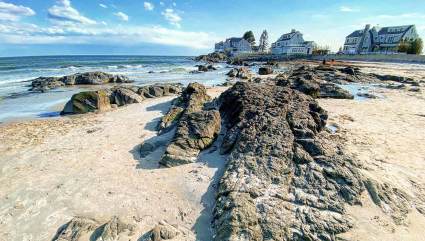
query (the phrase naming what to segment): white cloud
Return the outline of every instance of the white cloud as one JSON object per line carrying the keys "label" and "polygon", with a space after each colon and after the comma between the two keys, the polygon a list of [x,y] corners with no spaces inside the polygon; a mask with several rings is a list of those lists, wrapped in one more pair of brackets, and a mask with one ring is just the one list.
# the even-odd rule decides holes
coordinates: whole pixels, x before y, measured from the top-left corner
{"label": "white cloud", "polygon": [[160,5],[163,6],[165,5],[165,3],[161,1],[160,0]]}
{"label": "white cloud", "polygon": [[0,20],[14,21],[18,21],[22,16],[31,16],[35,15],[35,11],[30,8],[24,6],[11,4],[13,3],[0,2]]}
{"label": "white cloud", "polygon": [[99,6],[106,9],[107,7],[108,9],[108,6],[104,4],[100,3],[102,4],[99,4]]}
{"label": "white cloud", "polygon": [[71,6],[71,4],[70,0],[57,0],[56,4],[52,6],[52,7],[48,9],[48,16],[49,18],[57,23],[66,24],[72,23],[89,24],[96,24],[96,21],[93,20],[86,17],[82,15],[75,9]]}
{"label": "white cloud", "polygon": [[161,13],[169,23],[179,28],[181,27],[180,23],[182,19],[173,9],[167,8],[169,9],[166,9]]}
{"label": "white cloud", "polygon": [[358,12],[358,10],[356,9],[350,8],[352,7],[345,6],[341,6],[340,9],[341,12]]}
{"label": "white cloud", "polygon": [[129,16],[126,14],[122,12],[118,12],[113,14],[122,20],[123,21],[127,21],[125,22],[129,21]]}
{"label": "white cloud", "polygon": [[152,3],[148,2],[144,2],[144,6],[145,10],[152,11],[154,9],[154,5]]}
{"label": "white cloud", "polygon": [[76,44],[95,44],[100,42],[105,44],[134,45],[144,43],[148,43],[172,46],[176,46],[187,47],[195,49],[209,49],[219,38],[212,34],[203,32],[193,32],[183,31],[156,26],[127,27],[119,26],[104,26],[100,25],[89,27],[80,28],[75,25],[63,26],[56,26],[47,28],[38,26],[33,24],[23,24],[17,23],[13,25],[0,24],[0,43],[13,44],[67,44],[71,43]]}

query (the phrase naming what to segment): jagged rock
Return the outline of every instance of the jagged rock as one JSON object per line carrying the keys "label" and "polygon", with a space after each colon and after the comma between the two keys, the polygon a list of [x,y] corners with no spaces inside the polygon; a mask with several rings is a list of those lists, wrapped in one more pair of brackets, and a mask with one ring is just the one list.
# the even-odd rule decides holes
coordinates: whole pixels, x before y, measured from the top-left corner
{"label": "jagged rock", "polygon": [[260,67],[259,70],[259,75],[269,75],[273,73],[273,69],[270,67]]}
{"label": "jagged rock", "polygon": [[82,114],[90,112],[103,111],[109,110],[111,108],[110,101],[110,95],[109,91],[105,90],[100,90],[96,91],[81,92],[72,96],[70,101],[68,101],[60,115],[75,114]]}
{"label": "jagged rock", "polygon": [[232,58],[228,60],[227,63],[227,64],[232,65],[239,66],[243,66],[245,64],[244,61],[239,58]]}
{"label": "jagged rock", "polygon": [[224,137],[222,151],[229,153],[226,169],[219,185],[214,215],[215,240],[335,240],[335,235],[348,231],[352,225],[350,218],[345,215],[345,205],[360,203],[360,194],[364,189],[362,179],[351,158],[343,154],[341,146],[331,141],[325,129],[327,114],[313,98],[286,87],[248,83],[236,83],[233,87],[222,94],[219,99],[220,111],[227,131]]}
{"label": "jagged rock", "polygon": [[135,225],[125,223],[120,220],[119,217],[115,216],[109,221],[103,225],[102,231],[99,235],[95,240],[96,241],[118,241],[121,235],[132,236],[134,235]]}
{"label": "jagged rock", "polygon": [[116,87],[104,90],[83,92],[73,95],[70,101],[65,106],[60,115],[77,114],[82,114],[90,112],[105,111],[111,109],[112,106],[116,107],[136,103],[140,103],[147,98],[155,98],[180,93],[181,88],[177,85],[155,85],[151,86],[138,87],[136,86]]}
{"label": "jagged rock", "polygon": [[319,97],[321,98],[325,98],[344,99],[354,99],[354,96],[348,91],[332,83],[323,83],[321,84],[320,85],[320,92]]}
{"label": "jagged rock", "polygon": [[121,75],[113,75],[101,72],[88,72],[86,73],[79,73],[67,76],[59,77],[40,77],[36,79],[32,80],[31,87],[30,91],[41,91],[43,92],[48,90],[57,88],[62,86],[79,85],[97,85],[111,83],[129,83],[133,82],[126,77]]}
{"label": "jagged rock", "polygon": [[171,167],[195,162],[200,151],[205,149],[212,145],[212,144],[220,132],[221,122],[220,113],[216,110],[211,110],[207,111],[202,111],[185,114],[180,120],[177,127],[176,133],[172,141],[166,149],[165,153],[160,162],[161,165],[167,167]]}
{"label": "jagged rock", "polygon": [[197,68],[198,66],[198,71],[201,72],[206,72],[214,70],[217,70],[217,68],[216,68],[212,65],[198,65]]}
{"label": "jagged rock", "polygon": [[252,73],[251,72],[248,68],[242,67],[238,68],[235,68],[229,71],[227,74],[229,77],[234,78],[234,77],[242,79],[250,79],[252,77]]}
{"label": "jagged rock", "polygon": [[181,234],[181,232],[175,227],[164,222],[161,222],[161,223],[157,225],[150,231],[148,235],[151,241],[155,241],[170,240],[175,238]]}
{"label": "jagged rock", "polygon": [[80,217],[75,217],[69,222],[60,228],[58,230],[55,236],[52,240],[53,241],[79,241],[88,240],[88,235],[96,229],[99,225],[99,224],[96,220]]}
{"label": "jagged rock", "polygon": [[174,125],[180,118],[184,110],[182,107],[176,106],[172,106],[171,108],[164,117],[162,117],[160,124],[159,129],[162,130],[166,129]]}
{"label": "jagged rock", "polygon": [[113,104],[120,106],[129,105],[127,104],[141,103],[144,99],[145,98],[139,95],[135,92],[130,89],[126,88],[121,88],[119,87],[117,88],[112,89],[111,102]]}
{"label": "jagged rock", "polygon": [[200,61],[217,63],[218,62],[224,62],[228,60],[229,59],[227,55],[223,53],[214,52],[207,55],[202,55],[195,58],[196,61]]}
{"label": "jagged rock", "polygon": [[280,86],[289,87],[297,90],[302,92],[315,98],[325,98],[348,99],[352,99],[355,97],[347,91],[335,84],[336,81],[330,81],[324,80],[321,76],[317,74],[316,70],[305,66],[303,66],[292,72],[289,76],[277,76],[275,80],[276,85]]}
{"label": "jagged rock", "polygon": [[114,216],[111,220],[106,223],[102,225],[97,221],[92,219],[80,217],[76,217],[59,229],[52,241],[84,241],[88,240],[99,241],[116,241],[121,240],[122,236],[129,237],[134,235],[135,225],[123,223],[118,217]]}
{"label": "jagged rock", "polygon": [[197,83],[192,83],[183,91],[181,96],[175,104],[166,115],[166,120],[160,123],[160,127],[170,125],[168,120],[171,119],[177,121],[177,129],[172,141],[167,147],[165,153],[160,162],[161,166],[170,167],[195,162],[199,152],[209,147],[217,137],[221,126],[221,120],[219,112],[216,110],[204,110],[203,107],[212,98],[207,95],[205,87]]}

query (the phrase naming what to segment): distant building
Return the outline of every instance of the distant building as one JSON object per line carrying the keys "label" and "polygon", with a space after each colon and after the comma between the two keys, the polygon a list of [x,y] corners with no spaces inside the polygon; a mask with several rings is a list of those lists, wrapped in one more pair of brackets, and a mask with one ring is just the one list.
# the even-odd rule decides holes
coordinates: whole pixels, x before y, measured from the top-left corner
{"label": "distant building", "polygon": [[234,55],[236,55],[242,53],[248,53],[252,52],[252,47],[250,43],[246,40],[242,38],[238,38],[232,37],[234,38],[230,38],[225,41],[221,41],[221,42],[215,44],[215,51],[218,52],[228,52]]}
{"label": "distant building", "polygon": [[283,35],[274,43],[272,45],[271,50],[272,54],[297,55],[311,55],[313,51],[314,42],[312,41],[305,41],[302,33],[293,29],[291,32]]}
{"label": "distant building", "polygon": [[343,50],[343,54],[356,54],[379,53],[397,53],[398,47],[401,41],[412,41],[420,37],[417,33],[415,25],[397,26],[380,28],[376,27],[371,28],[371,25],[367,25],[364,29],[355,31],[346,37],[346,39]]}

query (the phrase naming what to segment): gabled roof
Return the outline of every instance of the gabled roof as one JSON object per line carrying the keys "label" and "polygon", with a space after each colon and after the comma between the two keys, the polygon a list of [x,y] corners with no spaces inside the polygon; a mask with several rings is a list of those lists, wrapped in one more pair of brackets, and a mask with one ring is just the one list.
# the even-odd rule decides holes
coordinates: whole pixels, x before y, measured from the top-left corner
{"label": "gabled roof", "polygon": [[357,30],[355,31],[346,37],[351,38],[358,37],[362,37],[364,30]]}
{"label": "gabled roof", "polygon": [[278,40],[279,41],[283,41],[292,39],[293,37],[297,32],[290,32],[292,33],[287,33],[282,35]]}
{"label": "gabled roof", "polygon": [[[410,28],[414,27],[414,25],[406,25],[404,26],[398,26],[384,27],[379,30],[378,35],[393,34],[399,34],[407,32]],[[392,30],[393,31],[388,31],[391,29],[396,29],[396,31]]]}
{"label": "gabled roof", "polygon": [[238,37],[233,37],[226,40],[229,41],[232,43],[239,42],[245,39]]}

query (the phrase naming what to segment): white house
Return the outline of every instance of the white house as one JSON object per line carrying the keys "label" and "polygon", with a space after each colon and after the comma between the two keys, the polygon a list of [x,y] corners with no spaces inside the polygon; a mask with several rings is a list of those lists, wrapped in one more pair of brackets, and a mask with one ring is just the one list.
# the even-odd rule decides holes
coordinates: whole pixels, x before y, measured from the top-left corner
{"label": "white house", "polygon": [[252,52],[252,47],[250,43],[246,40],[242,38],[237,38],[233,37],[220,42],[215,44],[215,51],[218,52],[228,52],[234,55],[236,55],[242,53],[248,53]]}
{"label": "white house", "polygon": [[271,50],[272,54],[297,55],[311,55],[313,51],[314,42],[312,41],[305,41],[302,33],[293,29],[290,33],[284,34],[274,43],[272,45]]}
{"label": "white house", "polygon": [[415,25],[397,26],[379,28],[381,27],[375,27],[371,28],[371,25],[367,25],[364,29],[355,31],[346,37],[346,39],[343,50],[343,53],[348,54],[355,54],[378,53],[396,53],[399,45],[401,41],[410,41],[419,38],[419,36],[417,33]]}

